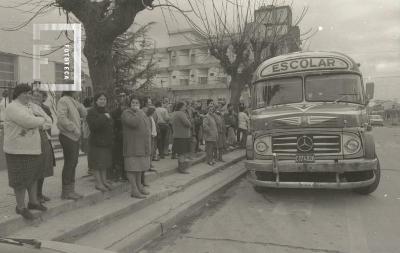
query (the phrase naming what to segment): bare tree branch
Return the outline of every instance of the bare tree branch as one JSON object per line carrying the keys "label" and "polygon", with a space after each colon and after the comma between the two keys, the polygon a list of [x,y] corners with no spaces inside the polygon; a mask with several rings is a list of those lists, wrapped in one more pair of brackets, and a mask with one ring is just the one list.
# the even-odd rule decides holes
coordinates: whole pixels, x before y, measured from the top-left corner
{"label": "bare tree branch", "polygon": [[54,3],[50,3],[43,6],[37,11],[35,12],[33,16],[32,16],[28,19],[20,24],[16,26],[7,28],[0,28],[4,31],[16,31],[21,29],[25,27],[31,23],[35,18],[41,15],[50,11],[55,8],[55,4]]}

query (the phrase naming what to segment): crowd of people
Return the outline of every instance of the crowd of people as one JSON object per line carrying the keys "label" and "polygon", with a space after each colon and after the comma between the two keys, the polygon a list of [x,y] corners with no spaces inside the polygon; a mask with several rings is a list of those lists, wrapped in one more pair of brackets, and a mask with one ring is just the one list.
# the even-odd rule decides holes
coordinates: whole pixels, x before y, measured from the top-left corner
{"label": "crowd of people", "polygon": [[[149,97],[138,97],[134,95],[119,94],[116,107],[111,106],[111,101],[106,93],[100,93],[91,98],[86,98],[82,105],[78,99],[77,92],[65,91],[58,102],[56,115],[53,116],[49,108],[43,103],[47,97],[46,92],[31,89],[29,85],[17,85],[13,93],[13,101],[6,107],[4,119],[4,148],[8,170],[9,184],[14,190],[16,197],[16,212],[27,219],[34,219],[30,209],[46,211],[45,202],[50,200],[42,191],[45,178],[53,175],[55,163],[54,153],[50,140],[50,130],[53,123],[53,117],[57,117],[57,125],[59,132],[59,140],[63,151],[64,159],[62,174],[62,199],[78,200],[83,196],[75,191],[75,174],[80,150],[87,152],[88,172],[94,177],[95,189],[104,192],[112,189],[111,181],[128,181],[131,188],[130,195],[134,198],[145,198],[149,193],[144,172],[155,171],[152,162],[168,158],[177,159],[179,173],[188,173],[188,166],[196,154],[204,145],[207,165],[213,166],[217,162],[224,162],[223,155],[227,148],[239,147],[244,148],[249,127],[249,118],[242,104],[237,115],[232,105],[219,104],[210,99],[204,104],[194,101],[179,101],[173,104],[166,100],[154,101]],[[25,202],[26,190],[30,196],[27,206]]]}

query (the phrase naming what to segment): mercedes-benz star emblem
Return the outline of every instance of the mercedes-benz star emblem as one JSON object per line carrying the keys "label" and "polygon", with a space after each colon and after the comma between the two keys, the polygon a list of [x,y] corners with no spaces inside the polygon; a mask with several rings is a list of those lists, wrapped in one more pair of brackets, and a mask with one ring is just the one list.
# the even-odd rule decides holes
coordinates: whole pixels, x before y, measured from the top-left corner
{"label": "mercedes-benz star emblem", "polygon": [[298,150],[304,152],[308,152],[312,150],[313,148],[313,141],[311,137],[307,136],[300,136],[297,140],[297,146]]}

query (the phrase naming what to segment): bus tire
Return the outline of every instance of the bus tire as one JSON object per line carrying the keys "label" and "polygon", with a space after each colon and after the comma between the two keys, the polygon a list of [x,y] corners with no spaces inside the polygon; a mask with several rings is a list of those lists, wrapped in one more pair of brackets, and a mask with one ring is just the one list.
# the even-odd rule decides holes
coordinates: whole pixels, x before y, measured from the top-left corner
{"label": "bus tire", "polygon": [[[381,173],[380,168],[380,163],[378,158],[377,167],[376,169],[372,171],[375,175],[375,181],[371,185],[363,187],[353,189],[353,191],[360,194],[367,195],[375,191],[377,188],[380,182]],[[368,159],[373,159],[377,158],[373,136],[370,134],[366,134],[364,137],[365,143],[364,148],[365,146],[365,158]],[[366,171],[366,173],[371,173],[368,171]]]}

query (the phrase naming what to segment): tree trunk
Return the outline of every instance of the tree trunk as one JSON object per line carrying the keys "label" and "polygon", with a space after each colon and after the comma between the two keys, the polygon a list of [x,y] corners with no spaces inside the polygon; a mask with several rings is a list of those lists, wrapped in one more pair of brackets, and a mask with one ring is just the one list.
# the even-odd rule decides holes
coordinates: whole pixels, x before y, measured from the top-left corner
{"label": "tree trunk", "polygon": [[239,76],[232,76],[231,78],[230,87],[231,95],[230,99],[230,103],[232,104],[235,111],[238,111],[238,107],[240,102],[240,99],[244,84]]}
{"label": "tree trunk", "polygon": [[106,42],[100,39],[91,39],[88,37],[85,43],[84,53],[88,61],[89,69],[90,76],[93,84],[94,93],[102,92],[106,92],[111,97],[114,93],[114,81],[113,70],[112,47],[112,43]]}

